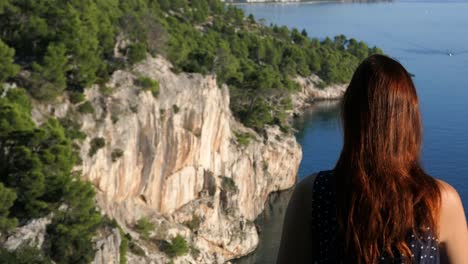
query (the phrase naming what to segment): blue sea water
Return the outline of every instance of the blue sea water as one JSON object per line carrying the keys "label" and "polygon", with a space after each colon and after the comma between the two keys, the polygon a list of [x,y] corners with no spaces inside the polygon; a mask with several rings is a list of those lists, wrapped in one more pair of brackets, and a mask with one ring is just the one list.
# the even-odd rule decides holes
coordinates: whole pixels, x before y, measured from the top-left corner
{"label": "blue sea water", "polygon": [[[239,5],[247,14],[251,13],[258,19],[264,19],[266,24],[284,25],[306,30],[311,37],[323,38],[343,34],[382,48],[386,54],[400,61],[413,74],[419,97],[423,120],[424,136],[422,155],[423,165],[428,173],[449,183],[457,189],[462,199],[466,212],[468,208],[468,1],[421,1],[417,0],[367,4],[327,2],[322,3],[267,4]],[[342,134],[339,122],[337,104],[323,102],[314,106],[302,117],[296,121],[297,139],[303,147],[303,158],[299,172],[300,178],[317,171],[333,168],[341,148]],[[279,237],[278,231],[284,210],[262,221],[265,230],[259,250],[243,263],[273,263],[276,255]]]}

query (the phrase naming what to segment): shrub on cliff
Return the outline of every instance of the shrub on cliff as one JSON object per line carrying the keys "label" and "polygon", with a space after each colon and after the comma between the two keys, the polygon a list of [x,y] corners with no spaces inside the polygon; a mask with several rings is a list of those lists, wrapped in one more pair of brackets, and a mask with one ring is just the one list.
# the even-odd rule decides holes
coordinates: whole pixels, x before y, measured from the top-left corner
{"label": "shrub on cliff", "polygon": [[132,64],[138,63],[139,62],[146,58],[147,52],[147,48],[145,44],[139,42],[130,46],[128,49],[127,55],[129,63]]}
{"label": "shrub on cliff", "polygon": [[93,138],[90,142],[90,148],[88,154],[91,157],[95,155],[99,149],[103,148],[105,145],[105,139],[101,137],[96,137],[98,138]]}
{"label": "shrub on cliff", "polygon": [[193,214],[191,220],[185,221],[183,224],[187,226],[192,232],[197,232],[200,226],[203,221],[203,219],[199,216],[197,214]]}
{"label": "shrub on cliff", "polygon": [[236,132],[235,134],[238,145],[239,143],[242,146],[248,146],[250,143],[253,138],[254,140],[254,136],[252,134],[248,133],[246,133]]}
{"label": "shrub on cliff", "polygon": [[232,178],[224,176],[222,176],[222,179],[221,186],[223,190],[228,192],[237,193],[239,190],[235,182]]}
{"label": "shrub on cliff", "polygon": [[165,241],[161,244],[160,249],[161,250],[170,257],[172,258],[176,257],[183,256],[189,253],[190,249],[187,242],[184,237],[180,235],[175,236],[170,242],[166,241]]}
{"label": "shrub on cliff", "polygon": [[79,92],[74,91],[69,93],[69,99],[72,104],[77,104],[82,102],[85,101],[86,98],[85,98],[84,94]]}
{"label": "shrub on cliff", "polygon": [[147,217],[142,217],[144,218],[139,219],[136,224],[135,227],[136,230],[144,240],[148,240],[149,238],[150,233],[154,230],[155,226]]}
{"label": "shrub on cliff", "polygon": [[160,90],[159,82],[157,82],[157,81],[145,76],[140,76],[135,80],[135,84],[139,86],[144,90],[146,91],[150,91],[155,98],[157,98],[159,94],[159,88]]}
{"label": "shrub on cliff", "polygon": [[111,159],[114,163],[115,162],[120,158],[122,157],[124,153],[122,149],[116,148],[118,149],[114,149],[111,154]]}
{"label": "shrub on cliff", "polygon": [[92,104],[88,101],[87,101],[83,103],[78,107],[78,111],[83,114],[94,114],[95,112],[95,110]]}
{"label": "shrub on cliff", "polygon": [[120,263],[121,264],[126,264],[127,262],[127,253],[129,249],[130,236],[127,233],[126,235],[120,226],[118,227],[121,239],[121,243],[119,247]]}

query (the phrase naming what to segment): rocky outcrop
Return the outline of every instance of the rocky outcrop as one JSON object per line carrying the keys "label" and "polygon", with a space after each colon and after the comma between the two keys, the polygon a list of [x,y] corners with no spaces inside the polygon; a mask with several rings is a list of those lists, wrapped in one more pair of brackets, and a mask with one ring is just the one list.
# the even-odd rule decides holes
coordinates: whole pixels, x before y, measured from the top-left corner
{"label": "rocky outcrop", "polygon": [[[191,247],[191,254],[174,259],[175,263],[220,263],[252,252],[258,244],[257,231],[252,221],[262,212],[269,193],[291,187],[295,183],[297,170],[301,159],[301,149],[293,136],[285,134],[275,127],[266,128],[264,134],[260,135],[236,122],[229,108],[229,93],[227,87],[217,85],[215,76],[183,73],[178,74],[172,73],[170,63],[162,58],[149,58],[129,71],[116,71],[106,85],[107,94],[103,95],[98,85],[85,90],[86,97],[95,109],[94,114],[79,115],[70,103],[36,106],[33,115],[38,123],[50,114],[62,117],[78,118],[82,124],[81,130],[88,136],[81,148],[82,165],[76,169],[81,170],[83,177],[96,187],[98,207],[111,218],[116,220],[139,248],[139,254],[128,253],[132,263],[158,263],[167,258],[160,246],[161,241],[169,241],[177,235],[182,235]],[[98,240],[98,252],[95,263],[113,263],[119,260],[108,255],[117,250],[118,239],[112,232]],[[143,239],[134,229],[136,221],[146,216],[156,226],[148,239]],[[159,82],[159,91],[152,94],[138,85],[137,80],[143,76]],[[96,139],[105,142],[104,148],[91,150]]]}
{"label": "rocky outcrop", "polygon": [[116,263],[120,263],[120,247],[122,240],[120,233],[118,228],[102,228],[94,239],[94,242],[96,250],[94,261],[93,260],[92,264],[103,264]]}
{"label": "rocky outcrop", "polygon": [[28,246],[32,247],[41,248],[43,245],[45,238],[46,229],[47,225],[51,223],[51,216],[40,218],[29,221],[24,225],[15,229],[6,239],[1,246],[10,251],[13,251],[20,247],[24,246]]}
{"label": "rocky outcrop", "polygon": [[301,87],[301,91],[292,95],[293,113],[295,115],[300,115],[304,110],[304,108],[308,107],[312,103],[319,100],[336,100],[342,98],[346,89],[348,85],[347,84],[335,85],[328,86],[324,88],[321,88],[320,85],[322,81],[317,75],[312,75],[308,77],[304,77],[298,76],[295,80],[299,85]]}

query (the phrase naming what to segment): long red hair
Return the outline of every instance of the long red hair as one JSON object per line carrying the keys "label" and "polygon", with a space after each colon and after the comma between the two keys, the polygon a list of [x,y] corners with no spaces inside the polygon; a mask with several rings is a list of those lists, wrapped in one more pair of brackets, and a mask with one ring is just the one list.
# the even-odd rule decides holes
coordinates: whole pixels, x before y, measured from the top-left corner
{"label": "long red hair", "polygon": [[[362,62],[356,71],[342,101],[342,120],[344,136],[344,146],[335,168],[337,196],[337,212],[340,234],[345,241],[344,256],[353,263],[374,263],[383,253],[395,258],[395,253],[411,257],[411,251],[406,241],[409,234],[421,234],[429,229],[436,235],[438,231],[438,212],[440,205],[441,194],[436,180],[425,173],[420,164],[420,149],[422,137],[422,128],[416,89],[409,74],[399,62],[382,55],[372,55]],[[411,258],[404,258],[407,263],[411,262]]]}

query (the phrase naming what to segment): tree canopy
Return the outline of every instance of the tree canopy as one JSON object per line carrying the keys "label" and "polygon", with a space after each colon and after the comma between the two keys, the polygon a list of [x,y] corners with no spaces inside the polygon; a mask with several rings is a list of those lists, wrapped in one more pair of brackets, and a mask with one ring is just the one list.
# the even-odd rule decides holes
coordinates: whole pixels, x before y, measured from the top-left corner
{"label": "tree canopy", "polygon": [[[265,93],[271,89],[283,91],[279,93],[286,97],[299,86],[291,79],[298,75],[307,76],[314,72],[324,80],[323,85],[347,82],[360,61],[372,53],[381,53],[381,49],[368,47],[365,43],[350,39],[342,35],[322,40],[310,37],[308,31],[274,25],[267,26],[257,22],[252,15],[246,16],[242,10],[217,0],[178,1],[156,0],[110,0],[32,1],[4,0],[0,6],[0,58],[0,82],[16,76],[34,97],[43,100],[52,100],[66,90],[81,91],[94,82],[103,83],[114,70],[139,62],[146,57],[147,53],[164,55],[174,64],[174,71],[195,72],[205,74],[216,74],[219,82],[228,84],[233,95],[231,108],[237,117],[248,126],[260,129],[266,124],[275,124],[284,126],[276,115],[288,110],[274,104]],[[22,70],[30,72],[30,77],[17,76],[19,68],[13,61],[20,65]],[[125,46],[116,45],[120,37],[128,38],[129,44]],[[263,122],[250,122],[253,116],[263,116]],[[122,53],[123,57],[117,56],[115,52]],[[124,50],[115,50],[117,46]]]}

